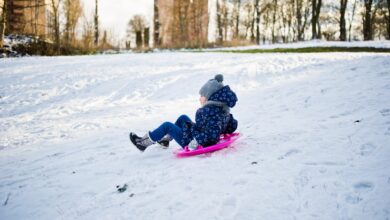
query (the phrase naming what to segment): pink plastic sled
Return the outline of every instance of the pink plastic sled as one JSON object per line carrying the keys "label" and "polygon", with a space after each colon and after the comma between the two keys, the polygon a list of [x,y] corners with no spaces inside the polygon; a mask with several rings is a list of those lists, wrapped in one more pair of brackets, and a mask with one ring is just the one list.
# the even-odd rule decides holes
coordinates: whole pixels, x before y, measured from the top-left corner
{"label": "pink plastic sled", "polygon": [[187,145],[183,149],[173,152],[175,153],[177,157],[184,157],[193,156],[206,153],[217,151],[227,147],[232,143],[239,138],[240,134],[238,133],[231,133],[233,134],[229,134],[221,135],[220,140],[217,144],[211,146],[205,147],[204,147],[200,145],[194,150],[189,150]]}

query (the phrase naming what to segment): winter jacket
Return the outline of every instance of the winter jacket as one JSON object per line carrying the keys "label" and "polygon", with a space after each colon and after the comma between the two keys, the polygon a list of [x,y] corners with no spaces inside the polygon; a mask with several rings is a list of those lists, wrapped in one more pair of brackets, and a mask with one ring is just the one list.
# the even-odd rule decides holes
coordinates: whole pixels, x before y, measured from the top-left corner
{"label": "winter jacket", "polygon": [[234,107],[237,101],[237,97],[235,93],[231,90],[229,86],[225,86],[213,94],[212,94],[208,100],[205,106],[197,110],[195,119],[195,123],[189,124],[183,130],[183,142],[189,143],[194,137],[198,143],[203,146],[209,146],[218,143],[221,134],[229,134],[234,132],[237,128],[238,123],[229,112],[230,108]]}

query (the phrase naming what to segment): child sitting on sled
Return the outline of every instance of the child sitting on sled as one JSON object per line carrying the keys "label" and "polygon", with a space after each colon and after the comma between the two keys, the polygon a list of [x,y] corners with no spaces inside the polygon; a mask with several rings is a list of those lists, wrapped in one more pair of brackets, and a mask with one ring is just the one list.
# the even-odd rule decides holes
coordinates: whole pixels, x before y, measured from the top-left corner
{"label": "child sitting on sled", "polygon": [[230,112],[230,108],[234,107],[237,101],[237,96],[229,87],[223,85],[223,75],[219,74],[212,79],[206,82],[199,91],[200,95],[200,102],[202,107],[197,110],[194,123],[188,116],[183,115],[178,118],[174,124],[170,122],[165,122],[156,129],[148,132],[142,137],[137,136],[134,132],[130,132],[130,139],[135,146],[141,151],[143,151],[149,146],[157,142],[163,146],[168,147],[170,141],[173,139],[183,148],[188,145],[189,149],[193,150],[197,148],[198,145],[205,147],[218,143],[221,134],[232,134],[237,128],[237,120],[235,120]]}

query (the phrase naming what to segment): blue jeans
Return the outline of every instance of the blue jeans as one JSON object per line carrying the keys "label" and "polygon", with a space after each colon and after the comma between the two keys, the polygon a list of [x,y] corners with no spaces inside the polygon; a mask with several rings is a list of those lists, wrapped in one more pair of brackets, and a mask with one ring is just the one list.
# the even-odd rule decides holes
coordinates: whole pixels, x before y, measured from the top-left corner
{"label": "blue jeans", "polygon": [[169,134],[180,146],[185,147],[183,146],[182,145],[183,135],[182,128],[185,126],[186,122],[192,122],[190,118],[186,115],[182,115],[176,120],[175,124],[174,124],[170,122],[165,122],[158,127],[158,128],[153,131],[149,132],[149,135],[153,142],[154,141],[158,141],[162,139],[165,135]]}

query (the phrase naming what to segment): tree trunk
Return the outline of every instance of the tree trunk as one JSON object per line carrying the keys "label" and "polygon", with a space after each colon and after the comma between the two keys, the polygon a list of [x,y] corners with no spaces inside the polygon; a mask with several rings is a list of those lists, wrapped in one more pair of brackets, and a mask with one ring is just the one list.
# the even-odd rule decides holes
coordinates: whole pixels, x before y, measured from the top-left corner
{"label": "tree trunk", "polygon": [[310,7],[307,6],[305,9],[304,14],[304,19],[301,29],[302,36],[302,40],[304,40],[304,33],[306,26],[308,22],[308,18],[310,11]]}
{"label": "tree trunk", "polygon": [[146,48],[150,47],[149,46],[149,33],[150,29],[149,28],[145,28],[144,31],[143,40],[144,38],[143,42],[143,46]]}
{"label": "tree trunk", "polygon": [[0,49],[3,48],[5,33],[5,31],[7,23],[7,12],[8,6],[7,8],[8,0],[4,0],[3,4],[3,8],[1,17],[0,30]]}
{"label": "tree trunk", "polygon": [[322,0],[318,0],[318,1],[316,9],[316,16],[317,28],[318,26],[317,31],[317,39],[321,39],[321,30],[319,18],[322,5]]}
{"label": "tree trunk", "polygon": [[98,0],[96,0],[95,3],[95,7],[94,24],[94,41],[95,47],[98,47],[99,41],[99,25],[98,8]]}
{"label": "tree trunk", "polygon": [[303,39],[302,34],[303,36],[302,25],[302,16],[301,12],[302,6],[302,0],[297,0],[296,9],[297,28],[297,39],[298,41],[302,41]]}
{"label": "tree trunk", "polygon": [[236,6],[237,4],[236,15],[235,30],[234,32],[235,34],[235,38],[238,39],[239,37],[239,28],[240,18],[240,14],[241,0],[237,0]]}
{"label": "tree trunk", "polygon": [[390,40],[390,0],[387,0],[387,4],[388,14],[386,24],[387,22],[387,38],[385,39]]}
{"label": "tree trunk", "polygon": [[371,12],[372,4],[373,0],[364,0],[365,11],[363,21],[363,32],[364,40],[372,40],[372,27]]}
{"label": "tree trunk", "polygon": [[251,24],[251,33],[250,40],[251,42],[255,42],[255,27],[256,13],[257,1],[259,0],[254,0],[254,5],[253,3],[254,8],[253,13]]}
{"label": "tree trunk", "polygon": [[54,25],[53,23],[54,29],[54,38],[56,50],[57,55],[58,54],[60,54],[60,47],[61,49],[60,42],[60,35],[59,12],[59,8],[60,0],[56,1],[57,0],[51,0],[51,3],[53,15],[53,19]]}
{"label": "tree trunk", "polygon": [[345,14],[348,0],[340,0],[340,41],[346,41],[346,29]]}
{"label": "tree trunk", "polygon": [[160,36],[159,28],[160,30],[159,14],[159,10],[157,4],[157,0],[154,0],[154,18],[153,23],[154,21],[153,29],[154,27],[153,34],[153,39],[154,47],[159,47],[160,45]]}
{"label": "tree trunk", "polygon": [[276,17],[277,11],[277,0],[273,0],[273,4],[274,3],[272,7],[273,11],[272,26],[271,36],[272,38],[272,43],[276,43],[275,30]]}
{"label": "tree trunk", "polygon": [[316,19],[316,6],[317,2],[316,0],[312,0],[312,21],[311,19],[312,27],[312,39],[316,39],[317,37],[316,22],[317,24]]}
{"label": "tree trunk", "polygon": [[136,46],[138,49],[142,47],[142,33],[141,31],[137,31],[136,34]]}
{"label": "tree trunk", "polygon": [[69,45],[70,37],[70,25],[71,27],[70,22],[71,24],[70,17],[70,4],[71,4],[70,0],[66,0],[64,4],[66,4],[65,10],[66,8],[65,14],[66,20],[64,34],[65,45]]}
{"label": "tree trunk", "polygon": [[221,19],[221,10],[220,10],[221,8],[219,2],[219,0],[217,0],[216,2],[217,6],[216,4],[217,10],[217,27],[218,31],[217,40],[217,44],[221,45],[223,42],[223,31]]}
{"label": "tree trunk", "polygon": [[292,24],[293,20],[292,22],[294,16],[295,2],[294,0],[291,0],[291,5],[289,5],[288,26],[288,36],[290,36],[290,32],[292,32],[291,41],[294,41],[295,36],[295,32],[293,27]]}
{"label": "tree trunk", "polygon": [[353,5],[351,19],[349,23],[350,23],[349,26],[349,41],[351,41],[351,37],[352,25],[356,9],[356,5],[358,0],[355,0],[354,4]]}
{"label": "tree trunk", "polygon": [[320,38],[320,34],[317,28],[317,24],[319,23],[319,17],[320,11],[322,4],[322,0],[318,0],[318,3],[317,0],[312,0],[312,35],[312,39],[318,39]]}
{"label": "tree trunk", "polygon": [[260,9],[259,0],[256,0],[256,44],[259,45],[260,45]]}

